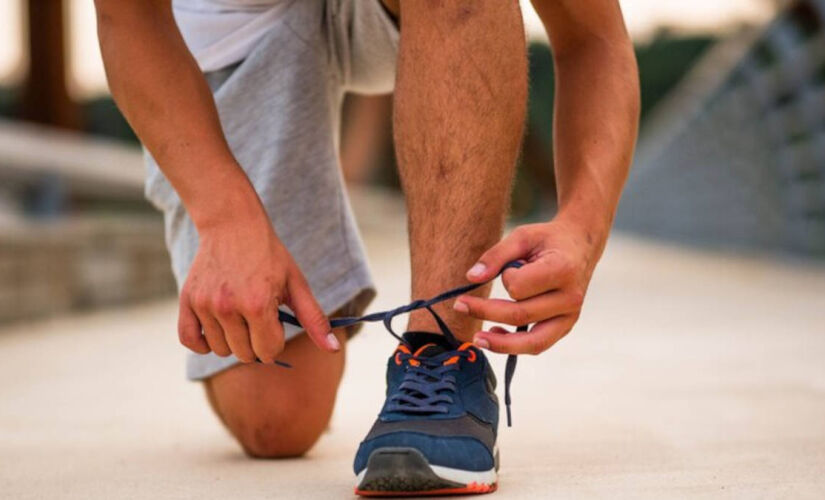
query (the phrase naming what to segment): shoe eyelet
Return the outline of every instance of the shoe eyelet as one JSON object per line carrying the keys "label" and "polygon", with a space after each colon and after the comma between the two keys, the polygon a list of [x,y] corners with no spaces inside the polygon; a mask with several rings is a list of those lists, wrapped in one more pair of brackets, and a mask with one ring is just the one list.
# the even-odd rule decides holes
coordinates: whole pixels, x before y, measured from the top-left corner
{"label": "shoe eyelet", "polygon": [[401,361],[399,356],[400,354],[401,353],[396,353],[394,358],[396,365],[401,365]]}
{"label": "shoe eyelet", "polygon": [[468,360],[471,362],[475,362],[477,358],[476,352],[473,350],[469,350],[469,355]]}

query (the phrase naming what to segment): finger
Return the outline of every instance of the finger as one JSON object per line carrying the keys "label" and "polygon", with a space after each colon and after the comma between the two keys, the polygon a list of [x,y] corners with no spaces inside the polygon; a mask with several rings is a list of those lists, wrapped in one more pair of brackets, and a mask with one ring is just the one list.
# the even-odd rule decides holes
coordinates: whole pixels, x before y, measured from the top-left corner
{"label": "finger", "polygon": [[288,283],[289,299],[289,305],[312,341],[321,349],[332,352],[340,350],[340,344],[335,336],[331,331],[331,326],[325,314],[316,301],[307,282],[300,272],[295,272]]}
{"label": "finger", "polygon": [[252,348],[258,360],[264,363],[273,363],[277,356],[284,350],[284,333],[283,328],[277,317],[277,306],[268,309],[261,314],[243,316],[248,326]]}
{"label": "finger", "polygon": [[509,295],[516,300],[526,299],[560,287],[569,281],[572,270],[566,258],[557,253],[550,253],[524,265],[517,269],[509,269],[502,275],[502,282]]}
{"label": "finger", "polygon": [[201,354],[206,354],[210,352],[209,346],[202,333],[202,327],[196,315],[189,304],[189,298],[187,294],[182,294],[179,301],[178,333],[181,344],[185,346],[194,352]]}
{"label": "finger", "polygon": [[466,278],[472,282],[480,282],[487,281],[495,277],[502,267],[510,261],[522,259],[528,256],[530,249],[530,242],[525,232],[516,229],[498,243],[486,251],[471,268],[467,273]]}
{"label": "finger", "polygon": [[209,313],[196,310],[196,314],[203,329],[204,336],[212,352],[219,356],[224,357],[231,355],[232,351],[226,341],[223,330],[218,321]]}
{"label": "finger", "polygon": [[223,330],[226,341],[236,358],[242,362],[246,363],[250,363],[256,360],[255,352],[253,351],[250,339],[250,334],[247,326],[240,315],[236,313],[230,314],[222,314],[218,319]]}
{"label": "finger", "polygon": [[[481,337],[477,336],[472,340],[477,347],[490,350],[490,345],[488,341]],[[488,331],[495,334],[507,334],[511,332],[504,327],[498,326],[491,326]]]}
{"label": "finger", "polygon": [[482,331],[475,334],[474,339],[475,344],[495,352],[509,354],[538,354],[548,349],[570,331],[575,321],[575,315],[563,315],[536,324],[529,332],[498,333],[493,331]]}
{"label": "finger", "polygon": [[572,294],[568,294],[561,291],[554,291],[519,301],[515,301],[500,299],[486,299],[469,295],[464,295],[457,298],[453,306],[457,311],[466,313],[475,318],[517,326],[534,323],[578,310],[581,305]]}

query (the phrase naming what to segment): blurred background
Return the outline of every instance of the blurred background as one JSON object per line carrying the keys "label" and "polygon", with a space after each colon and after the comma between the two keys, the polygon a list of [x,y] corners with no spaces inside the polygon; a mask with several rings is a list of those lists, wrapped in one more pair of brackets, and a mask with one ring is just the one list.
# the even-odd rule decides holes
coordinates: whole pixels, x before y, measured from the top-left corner
{"label": "blurred background", "polygon": [[[642,131],[635,165],[617,221],[618,229],[687,244],[822,257],[825,253],[825,57],[823,49],[825,10],[821,1],[786,2],[751,0],[673,2],[626,0],[621,3],[637,48],[642,90]],[[0,268],[0,322],[139,300],[173,292],[162,241],[159,217],[142,198],[142,169],[137,140],[108,95],[97,42],[91,1],[5,0],[0,3]],[[528,32],[531,88],[528,124],[513,201],[513,221],[544,220],[554,211],[551,126],[553,103],[553,65],[543,28],[528,2],[522,2]],[[391,96],[347,97],[341,153],[345,178],[362,192],[399,193],[391,139]]]}
{"label": "blurred background", "polygon": [[[597,392],[601,399],[570,410],[552,407],[555,423],[570,438],[552,444],[559,454],[546,458],[567,475],[556,477],[573,495],[583,480],[569,464],[583,462],[617,474],[590,485],[590,492],[639,494],[637,470],[660,471],[659,487],[641,491],[659,499],[665,487],[711,486],[707,493],[738,485],[738,494],[770,494],[753,470],[791,468],[808,490],[788,489],[787,475],[775,482],[777,496],[822,498],[825,436],[825,374],[821,365],[825,327],[825,0],[694,0],[690,1],[620,0],[638,57],[642,95],[642,128],[632,173],[617,217],[615,234],[595,279],[578,332],[552,360],[567,374],[566,386],[525,386],[516,405],[547,404],[544,390],[571,397]],[[46,456],[33,449],[61,441],[63,457],[95,449],[86,438],[100,432],[123,447],[105,451],[120,461],[101,461],[97,467],[118,466],[137,482],[148,469],[129,469],[130,451],[150,443],[129,435],[128,424],[157,423],[153,431],[171,442],[201,441],[200,431],[219,437],[221,450],[235,450],[182,379],[182,353],[176,344],[174,288],[160,217],[143,198],[143,164],[138,142],[108,94],[96,37],[93,3],[85,0],[0,0],[0,354],[0,445],[36,463]],[[391,144],[391,96],[347,96],[341,143],[342,166],[380,289],[373,309],[393,306],[406,300],[404,213]],[[530,94],[527,131],[512,200],[512,224],[549,219],[555,210],[552,139],[553,65],[545,34],[529,2],[522,2],[529,42]],[[198,423],[162,424],[138,395],[147,385],[182,416],[197,410]],[[356,385],[382,376],[362,367],[356,353],[341,394],[357,398]],[[528,450],[522,461],[528,469],[547,444],[515,431],[509,438]],[[315,453],[338,466],[350,459],[334,445],[353,445],[339,434]],[[65,459],[54,468],[55,477],[97,485],[98,472],[79,478]],[[0,450],[0,463],[36,483],[44,479]],[[142,379],[116,385],[99,374],[124,371],[124,366]],[[181,494],[174,470],[155,468],[151,474]],[[540,380],[543,368],[526,360],[522,380]],[[611,399],[611,387],[619,394],[629,385],[637,389],[636,400]],[[518,410],[527,428],[545,423],[528,409]],[[703,461],[709,452],[727,461],[711,472]],[[723,438],[747,447],[700,446]],[[661,427],[665,421],[683,430],[677,438]],[[270,471],[254,465],[253,478],[263,480]],[[614,471],[616,457],[634,466]],[[212,469],[188,472],[213,480]],[[613,415],[617,421],[591,420],[601,413]],[[682,388],[676,400],[665,396],[673,387]],[[643,405],[651,421],[636,420]],[[70,426],[46,432],[56,421]],[[383,338],[369,329],[360,337]],[[357,409],[338,412],[356,419]],[[106,401],[96,417],[88,412]]]}

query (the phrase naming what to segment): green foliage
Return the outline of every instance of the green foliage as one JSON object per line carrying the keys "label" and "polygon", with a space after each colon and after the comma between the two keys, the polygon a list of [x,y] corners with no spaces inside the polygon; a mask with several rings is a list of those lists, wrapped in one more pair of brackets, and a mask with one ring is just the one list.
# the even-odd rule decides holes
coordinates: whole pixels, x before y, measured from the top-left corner
{"label": "green foliage", "polygon": [[640,81],[642,100],[642,120],[646,117],[648,113],[682,78],[704,52],[714,43],[715,39],[707,36],[680,37],[659,36],[649,44],[636,47],[636,53],[640,74]]}
{"label": "green foliage", "polygon": [[111,98],[107,96],[87,101],[82,104],[82,112],[85,131],[91,134],[113,138],[127,141],[137,143],[138,139],[116,106]]}
{"label": "green foliage", "polygon": [[0,116],[7,119],[15,117],[16,112],[16,107],[19,100],[17,91],[14,89],[0,87]]}

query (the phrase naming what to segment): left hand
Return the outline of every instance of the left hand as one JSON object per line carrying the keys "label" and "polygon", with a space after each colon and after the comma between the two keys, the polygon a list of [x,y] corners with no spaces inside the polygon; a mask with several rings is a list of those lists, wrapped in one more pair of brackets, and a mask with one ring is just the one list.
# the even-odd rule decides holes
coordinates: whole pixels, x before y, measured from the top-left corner
{"label": "left hand", "polygon": [[570,331],[579,317],[585,294],[596,263],[602,251],[604,239],[598,240],[579,225],[558,218],[550,222],[520,226],[483,254],[467,274],[468,281],[479,283],[492,279],[507,262],[520,259],[526,263],[520,268],[506,270],[502,276],[503,283],[512,300],[482,298],[464,294],[455,300],[454,309],[480,319],[516,326],[535,323],[527,333],[506,333],[505,329],[497,327],[475,333],[473,342],[478,346],[496,352],[512,354],[538,354],[548,349]]}

